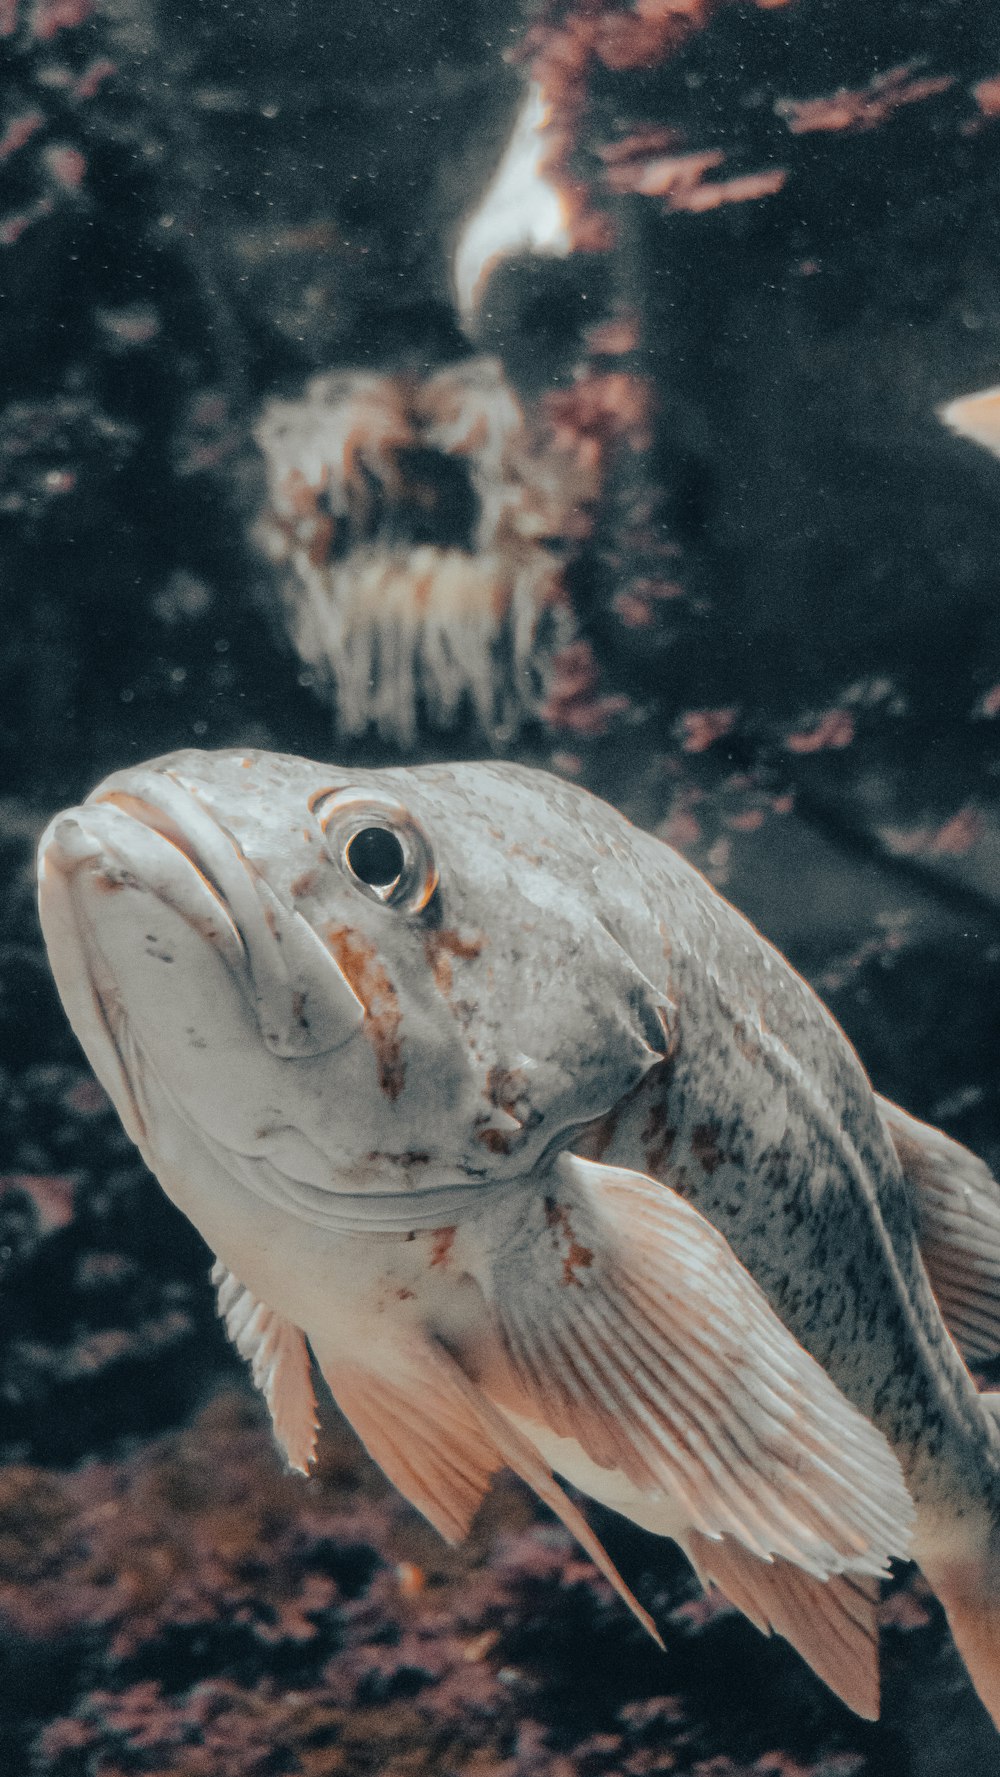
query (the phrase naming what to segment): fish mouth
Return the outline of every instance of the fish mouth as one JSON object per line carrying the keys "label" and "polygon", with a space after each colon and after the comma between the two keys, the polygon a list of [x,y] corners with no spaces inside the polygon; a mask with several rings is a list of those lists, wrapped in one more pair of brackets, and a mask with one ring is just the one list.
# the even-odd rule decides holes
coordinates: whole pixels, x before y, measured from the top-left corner
{"label": "fish mouth", "polygon": [[165,840],[170,847],[184,857],[199,880],[202,891],[211,896],[222,926],[204,923],[206,915],[197,915],[190,906],[178,905],[178,911],[236,966],[247,964],[248,944],[234,911],[233,890],[240,885],[232,865],[247,867],[234,840],[228,855],[215,839],[222,832],[190,794],[185,791],[187,826],[182,826],[171,809],[127,790],[94,791],[83,807],[112,807]]}
{"label": "fish mouth", "polygon": [[[82,950],[94,975],[101,972],[86,941],[85,916],[75,889],[80,870],[87,870],[95,888],[107,893],[123,887],[147,891],[171,907],[220,957],[254,1016],[267,1049],[280,1058],[300,1058],[336,1050],[360,1029],[364,1009],[332,956],[300,914],[283,903],[243,851],[235,837],[179,773],[139,767],[107,779],[79,807],[53,819],[39,846],[39,902],[45,928],[47,899],[63,896],[62,926],[72,909]],[[92,983],[108,1020],[107,985],[114,1003],[114,984]],[[66,1000],[61,972],[56,968],[58,986]]]}

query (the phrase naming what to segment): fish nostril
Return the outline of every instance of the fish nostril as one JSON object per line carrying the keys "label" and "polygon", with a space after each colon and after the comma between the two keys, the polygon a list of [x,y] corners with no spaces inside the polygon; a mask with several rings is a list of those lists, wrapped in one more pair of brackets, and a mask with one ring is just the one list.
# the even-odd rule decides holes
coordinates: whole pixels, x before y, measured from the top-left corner
{"label": "fish nostril", "polygon": [[48,862],[58,869],[71,870],[102,855],[102,847],[74,816],[63,816],[53,825],[43,844],[44,848],[39,856],[42,869]]}

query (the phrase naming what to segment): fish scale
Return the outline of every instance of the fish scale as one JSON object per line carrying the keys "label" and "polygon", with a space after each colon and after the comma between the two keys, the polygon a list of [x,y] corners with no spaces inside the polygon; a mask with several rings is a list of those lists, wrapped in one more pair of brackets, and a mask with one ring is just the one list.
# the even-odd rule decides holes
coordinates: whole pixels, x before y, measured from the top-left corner
{"label": "fish scale", "polygon": [[39,848],[39,906],[55,977],[72,1024],[153,1172],[214,1249],[220,1309],[264,1396],[289,1463],[308,1471],[316,1438],[310,1351],[371,1454],[444,1536],[463,1536],[497,1469],[511,1466],[569,1526],[647,1628],[656,1631],[556,1476],[681,1545],[705,1581],[721,1587],[758,1627],[785,1634],[840,1697],[869,1717],[879,1710],[875,1582],[892,1558],[915,1555],[940,1597],[982,1700],[1000,1721],[1000,1435],[993,1397],[979,1395],[961,1354],[1000,1355],[1000,1188],[975,1156],[877,1098],[845,1037],[802,979],[681,857],[578,787],[522,766],[466,764],[364,771],[258,752],[185,752],[117,773],[49,825]]}

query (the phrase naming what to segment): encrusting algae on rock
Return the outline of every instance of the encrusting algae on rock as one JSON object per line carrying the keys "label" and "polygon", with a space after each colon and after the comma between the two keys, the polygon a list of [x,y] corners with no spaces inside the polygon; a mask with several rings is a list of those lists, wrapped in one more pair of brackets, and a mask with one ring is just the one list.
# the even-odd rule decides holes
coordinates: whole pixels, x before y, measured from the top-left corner
{"label": "encrusting algae on rock", "polygon": [[563,574],[574,545],[588,532],[601,478],[589,445],[539,419],[530,426],[497,361],[477,358],[424,378],[343,372],[314,379],[300,399],[271,402],[256,433],[267,471],[269,501],[256,529],[262,548],[280,570],[298,656],[334,689],[337,732],[346,738],[373,730],[407,748],[423,725],[446,730],[471,714],[476,730],[492,742],[508,739],[544,706],[553,656],[575,634]]}
{"label": "encrusting algae on rock", "polygon": [[992,1397],[978,1395],[960,1354],[994,1355],[1000,1345],[1000,1191],[981,1161],[875,1096],[843,1035],[801,979],[678,855],[581,790],[520,766],[464,765],[351,772],[282,755],[189,751],[118,773],[49,825],[38,852],[42,923],[62,1000],[97,1072],[150,1167],[216,1252],[220,1308],[266,1399],[290,1464],[309,1469],[316,1435],[310,1348],[339,1405],[392,1481],[449,1540],[464,1537],[498,1470],[511,1467],[559,1514],[648,1629],[655,1630],[556,1474],[650,1530],[669,1537],[759,1627],[778,1629],[859,1714],[878,1714],[876,1584],[892,1557],[914,1556],[944,1604],[959,1648],[995,1721],[1000,1713],[993,1607],[1000,1450]]}

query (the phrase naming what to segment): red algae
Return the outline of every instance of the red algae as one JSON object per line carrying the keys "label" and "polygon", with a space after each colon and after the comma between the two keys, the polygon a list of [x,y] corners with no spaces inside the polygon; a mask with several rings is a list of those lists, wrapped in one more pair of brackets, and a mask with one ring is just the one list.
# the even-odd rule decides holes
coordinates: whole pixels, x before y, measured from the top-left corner
{"label": "red algae", "polygon": [[793,135],[817,132],[864,131],[874,129],[888,120],[902,107],[927,100],[947,91],[955,83],[951,76],[916,75],[913,64],[905,64],[875,75],[865,87],[856,89],[841,88],[827,97],[803,100],[779,99],[775,105],[776,112],[783,117]]}
{"label": "red algae", "polygon": [[983,117],[990,118],[1000,117],[1000,73],[975,83],[972,88],[972,95]]}
{"label": "red algae", "polygon": [[[725,1680],[712,1675],[722,1645],[737,1646],[761,1693],[743,1724],[734,1771],[778,1771],[770,1714],[776,1682],[812,1687],[816,1762],[801,1763],[805,1777],[864,1768],[850,1721],[784,1648],[764,1641],[715,1598],[696,1608],[697,1588],[677,1554],[634,1531],[625,1540],[644,1563],[655,1548],[662,1578],[654,1597],[671,1652],[662,1656],[621,1613],[606,1582],[511,1478],[498,1482],[467,1545],[450,1551],[391,1489],[335,1415],[323,1436],[317,1477],[307,1483],[283,1473],[256,1404],[241,1393],[216,1397],[188,1430],[61,1475],[20,1464],[0,1476],[0,1657],[17,1652],[23,1754],[38,1777],[271,1777],[272,1773],[427,1776],[446,1768],[466,1777],[586,1777],[726,1769],[732,1745],[712,1737],[710,1696]],[[597,1657],[603,1683],[566,1726],[564,1695]],[[923,1612],[897,1603],[886,1614],[898,1634],[924,1623]],[[46,1706],[46,1674],[55,1660],[62,1675],[57,1707]],[[588,1256],[570,1245],[567,1283]]]}

